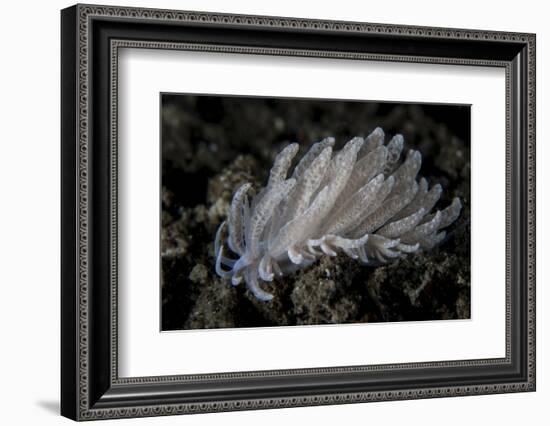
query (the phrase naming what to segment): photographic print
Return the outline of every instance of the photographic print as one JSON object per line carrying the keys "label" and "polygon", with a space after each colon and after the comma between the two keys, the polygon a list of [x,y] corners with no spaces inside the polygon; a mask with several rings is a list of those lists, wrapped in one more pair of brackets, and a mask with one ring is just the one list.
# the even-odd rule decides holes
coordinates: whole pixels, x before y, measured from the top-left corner
{"label": "photographic print", "polygon": [[161,241],[161,327],[162,331],[200,329],[470,319],[470,105],[397,103],[390,102],[163,93],[161,97],[162,208]]}

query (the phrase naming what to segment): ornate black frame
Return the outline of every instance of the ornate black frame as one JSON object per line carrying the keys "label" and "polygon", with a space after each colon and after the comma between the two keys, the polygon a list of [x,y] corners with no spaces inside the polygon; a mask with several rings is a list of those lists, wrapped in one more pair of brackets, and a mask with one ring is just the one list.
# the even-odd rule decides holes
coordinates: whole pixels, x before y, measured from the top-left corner
{"label": "ornate black frame", "polygon": [[[83,5],[77,5],[63,10],[61,16],[62,46],[62,271],[61,414],[75,420],[159,415],[451,396],[535,390],[535,35],[527,34],[251,16]],[[493,66],[506,69],[507,145],[507,258],[506,263],[507,307],[506,358],[369,366],[349,366],[315,369],[211,374],[207,375],[119,378],[117,364],[117,224],[116,219],[117,183],[116,119],[117,115],[117,52],[120,47],[176,49],[281,55]]]}

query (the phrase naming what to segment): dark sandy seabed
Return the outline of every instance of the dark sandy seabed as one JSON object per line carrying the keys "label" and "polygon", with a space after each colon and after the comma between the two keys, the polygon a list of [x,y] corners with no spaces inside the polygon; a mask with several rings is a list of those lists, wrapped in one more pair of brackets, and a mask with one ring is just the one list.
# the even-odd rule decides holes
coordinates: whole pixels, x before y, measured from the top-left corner
{"label": "dark sandy seabed", "polygon": [[[461,319],[470,318],[470,131],[469,108],[370,103],[297,103],[259,99],[253,102],[244,102],[239,98],[224,98],[163,95],[162,124],[163,183],[162,192],[162,329],[167,330],[403,321]],[[224,219],[234,191],[244,182],[252,182],[256,189],[264,185],[275,155],[292,140],[302,145],[298,158],[315,142],[326,136],[335,136],[338,149],[354,135],[366,135],[378,125],[384,129],[387,139],[398,132],[405,136],[405,150],[413,148],[422,152],[423,162],[419,175],[427,178],[430,186],[439,183],[443,186],[443,194],[436,208],[445,208],[456,195],[461,198],[463,209],[458,220],[447,229],[447,238],[441,245],[429,252],[414,254],[384,266],[368,267],[342,254],[335,258],[324,257],[317,263],[292,275],[261,285],[275,296],[269,303],[256,300],[243,283],[236,287],[216,275],[214,268],[213,243],[216,229]]]}

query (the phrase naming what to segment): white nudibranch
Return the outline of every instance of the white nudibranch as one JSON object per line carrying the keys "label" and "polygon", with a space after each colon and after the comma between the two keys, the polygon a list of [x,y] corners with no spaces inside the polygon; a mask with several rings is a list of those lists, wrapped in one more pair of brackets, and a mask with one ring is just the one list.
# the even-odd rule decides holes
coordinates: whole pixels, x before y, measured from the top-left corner
{"label": "white nudibranch", "polygon": [[457,219],[461,210],[461,201],[456,197],[446,209],[430,213],[441,196],[442,188],[438,184],[429,189],[426,179],[416,180],[421,164],[421,153],[410,149],[401,165],[399,161],[404,142],[402,135],[395,135],[385,146],[383,129],[376,128],[367,138],[354,137],[339,151],[333,152],[334,138],[330,137],[314,144],[295,166],[291,176],[287,178],[288,171],[299,147],[296,143],[290,144],[277,155],[266,186],[249,201],[250,182],[243,184],[234,194],[227,218],[219,227],[215,239],[216,272],[220,277],[229,278],[234,286],[243,281],[256,298],[267,302],[274,296],[260,287],[259,280],[270,283],[277,276],[281,276],[310,265],[323,255],[336,256],[339,251],[368,265],[384,263],[409,253],[430,249],[445,239],[445,231],[440,231]]}

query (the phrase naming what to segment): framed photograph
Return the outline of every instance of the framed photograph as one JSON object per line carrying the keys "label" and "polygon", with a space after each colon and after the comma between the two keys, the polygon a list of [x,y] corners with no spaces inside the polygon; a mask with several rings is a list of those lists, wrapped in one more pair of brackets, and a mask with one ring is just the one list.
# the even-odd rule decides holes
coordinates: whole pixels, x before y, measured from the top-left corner
{"label": "framed photograph", "polygon": [[62,85],[62,369],[61,412],[73,420],[85,420],[514,392],[535,391],[535,35],[502,32],[84,5],[77,5],[61,11]]}

